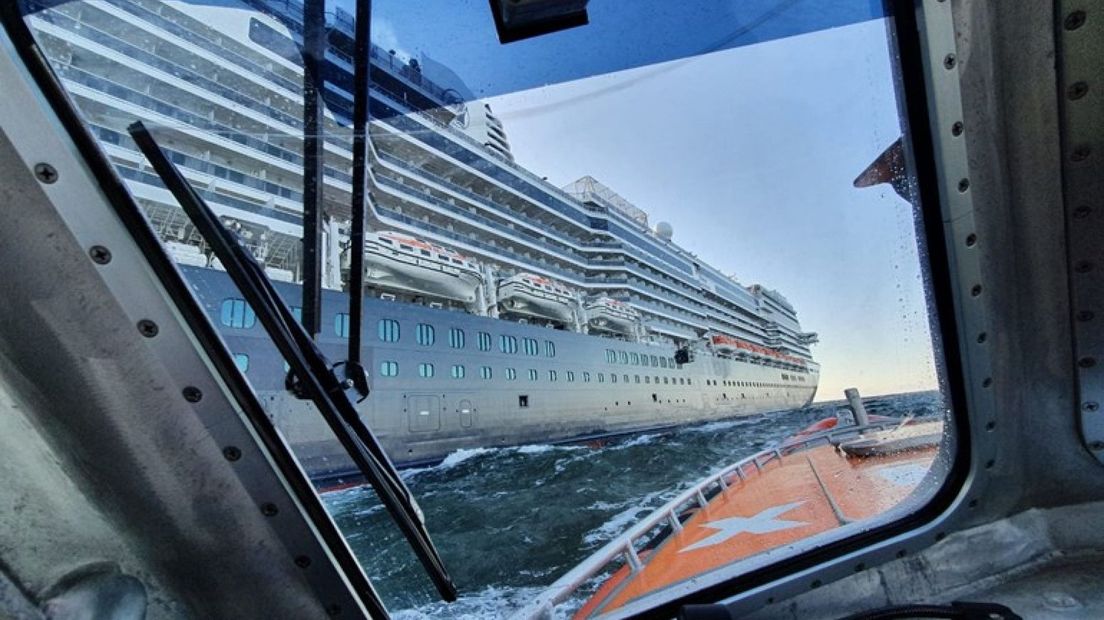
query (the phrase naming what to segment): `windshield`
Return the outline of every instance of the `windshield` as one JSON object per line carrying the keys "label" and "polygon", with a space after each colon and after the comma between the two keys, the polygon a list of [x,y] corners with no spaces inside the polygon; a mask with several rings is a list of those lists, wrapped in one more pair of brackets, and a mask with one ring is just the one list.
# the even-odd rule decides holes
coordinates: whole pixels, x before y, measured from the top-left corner
{"label": "windshield", "polygon": [[[90,0],[24,3],[28,24],[91,131],[146,215],[324,499],[389,607],[415,615],[507,615],[555,588],[554,603],[569,613],[615,614],[676,596],[688,580],[718,580],[895,518],[924,502],[947,471],[944,402],[909,165],[908,131],[900,112],[892,28],[880,2],[753,1],[702,3],[583,1],[586,24],[503,45],[486,1],[371,2],[370,45],[356,45],[354,0],[326,1],[315,56],[304,38],[310,15],[297,0]],[[289,365],[261,326],[253,307],[126,130],[138,120],[224,226],[238,236],[297,319],[315,316],[317,348],[332,362],[356,359],[368,372],[369,394],[355,407],[413,493],[461,592],[460,603],[444,606],[347,451],[311,403],[288,390]],[[354,120],[357,48],[370,59],[363,243],[353,248]],[[354,287],[363,282],[361,346],[350,355]],[[647,589],[630,577],[663,566],[663,587]],[[588,567],[570,588],[559,588],[575,566]],[[308,107],[316,90],[320,109],[313,125]],[[858,423],[865,433],[827,435]],[[304,74],[304,54],[318,66]]]}

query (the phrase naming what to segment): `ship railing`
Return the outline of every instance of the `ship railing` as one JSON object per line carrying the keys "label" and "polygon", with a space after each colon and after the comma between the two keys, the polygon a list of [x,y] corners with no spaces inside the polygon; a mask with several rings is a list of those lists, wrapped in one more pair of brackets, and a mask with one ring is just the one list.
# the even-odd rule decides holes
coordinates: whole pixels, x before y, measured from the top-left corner
{"label": "ship railing", "polygon": [[562,202],[570,208],[574,208],[577,212],[586,211],[585,207],[574,197],[518,164],[491,150],[474,138],[458,129],[435,118],[424,111],[412,107],[402,99],[401,95],[381,87],[377,84],[373,84],[372,89],[380,91],[395,101],[412,110],[419,118],[427,120],[438,127],[446,131],[450,136],[459,138],[463,142],[469,145],[477,147],[477,154],[489,153],[495,162],[512,170],[522,176],[535,188]]}
{"label": "ship railing", "polygon": [[775,447],[761,451],[725,467],[699,480],[670,501],[608,543],[551,585],[529,605],[514,615],[514,619],[551,617],[552,610],[569,599],[577,591],[610,565],[621,560],[634,575],[642,570],[648,559],[642,558],[638,548],[656,537],[649,535],[659,528],[667,528],[668,534],[659,533],[659,537],[670,535],[682,530],[684,518],[679,517],[688,510],[704,508],[712,495],[724,491],[734,482],[742,482],[760,473],[772,462],[782,460],[786,455],[807,450],[821,444],[835,444],[841,439],[869,432],[899,427],[902,421],[895,419],[866,425],[835,428],[783,443]]}

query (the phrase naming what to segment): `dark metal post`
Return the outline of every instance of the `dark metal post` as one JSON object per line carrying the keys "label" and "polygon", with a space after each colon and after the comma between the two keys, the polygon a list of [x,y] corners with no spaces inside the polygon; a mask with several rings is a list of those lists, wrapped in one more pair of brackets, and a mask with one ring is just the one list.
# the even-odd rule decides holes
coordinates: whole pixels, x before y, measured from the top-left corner
{"label": "dark metal post", "polygon": [[323,133],[321,96],[322,76],[326,38],[324,0],[304,0],[303,18],[304,34],[302,51],[304,68],[303,91],[304,106],[303,187],[303,277],[302,320],[305,330],[315,339],[320,331],[321,266],[322,259],[320,250],[322,235],[323,179],[322,173],[323,157]]}
{"label": "dark metal post", "polygon": [[348,287],[350,302],[351,330],[349,344],[348,359],[351,364],[360,364],[361,357],[363,316],[365,205],[366,195],[369,106],[370,64],[370,0],[357,0],[354,31],[354,89],[353,130],[353,153],[351,223],[351,261]]}

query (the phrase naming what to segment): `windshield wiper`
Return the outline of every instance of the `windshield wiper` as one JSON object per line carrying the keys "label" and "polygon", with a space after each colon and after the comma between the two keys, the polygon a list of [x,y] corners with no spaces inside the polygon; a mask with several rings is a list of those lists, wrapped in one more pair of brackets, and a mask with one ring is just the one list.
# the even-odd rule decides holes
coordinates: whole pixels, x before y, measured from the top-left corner
{"label": "windshield wiper", "polygon": [[415,500],[377,440],[361,419],[345,390],[348,384],[337,377],[330,364],[282,300],[261,266],[257,263],[239,238],[225,228],[204,201],[165,154],[142,122],[136,122],[127,129],[137,145],[208,244],[246,300],[288,364],[300,391],[315,404],[336,437],[375,491],[408,541],[445,601],[456,601],[457,591],[425,527],[423,515]]}

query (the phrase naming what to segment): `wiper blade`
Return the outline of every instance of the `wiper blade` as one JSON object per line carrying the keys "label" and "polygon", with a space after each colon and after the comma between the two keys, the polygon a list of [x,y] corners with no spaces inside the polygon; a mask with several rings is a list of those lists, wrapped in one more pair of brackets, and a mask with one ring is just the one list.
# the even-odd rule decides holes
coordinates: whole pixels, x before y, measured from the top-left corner
{"label": "wiper blade", "polygon": [[239,239],[224,227],[204,201],[165,154],[142,122],[136,122],[128,128],[130,134],[155,171],[192,221],[243,295],[297,378],[301,390],[317,407],[336,437],[375,491],[423,565],[444,600],[451,602],[457,599],[457,590],[426,530],[423,515],[415,500],[377,440],[362,420],[346,393],[344,384],[332,371],[328,361],[282,300],[265,273]]}

